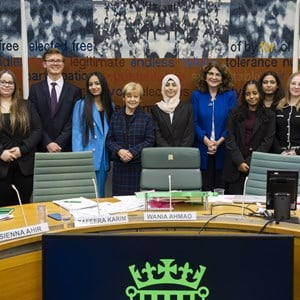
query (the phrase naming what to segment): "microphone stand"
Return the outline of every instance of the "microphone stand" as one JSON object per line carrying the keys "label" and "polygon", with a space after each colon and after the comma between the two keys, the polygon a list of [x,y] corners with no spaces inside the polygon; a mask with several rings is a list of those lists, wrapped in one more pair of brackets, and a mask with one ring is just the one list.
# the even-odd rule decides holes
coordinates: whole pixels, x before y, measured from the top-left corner
{"label": "microphone stand", "polygon": [[22,202],[20,197],[19,192],[15,186],[15,185],[12,184],[11,186],[15,191],[16,192],[19,203],[21,210],[24,222],[26,227],[28,226],[27,224],[27,220],[25,215]]}
{"label": "microphone stand", "polygon": [[98,212],[98,216],[100,219],[100,212],[98,195],[98,191],[95,179],[93,177],[92,180],[94,185],[94,189],[95,191],[97,206]]}

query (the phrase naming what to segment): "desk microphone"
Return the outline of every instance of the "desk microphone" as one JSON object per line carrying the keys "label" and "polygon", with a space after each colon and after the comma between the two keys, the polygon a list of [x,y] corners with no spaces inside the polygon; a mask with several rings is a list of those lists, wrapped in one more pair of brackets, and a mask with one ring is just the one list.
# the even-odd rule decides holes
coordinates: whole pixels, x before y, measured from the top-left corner
{"label": "desk microphone", "polygon": [[28,226],[27,224],[27,220],[25,215],[22,202],[20,197],[19,192],[15,186],[15,185],[12,184],[11,186],[15,191],[16,192],[19,203],[21,210],[24,222],[26,227]]}
{"label": "desk microphone", "polygon": [[100,212],[98,195],[98,191],[95,179],[93,177],[92,179],[94,187],[95,195],[96,195],[96,199],[98,211],[98,217],[100,217]]}
{"label": "desk microphone", "polygon": [[245,178],[243,190],[242,205],[242,217],[244,217],[245,204],[246,190],[248,178],[248,176]]}
{"label": "desk microphone", "polygon": [[170,208],[169,206],[170,212],[172,208],[172,198],[171,193],[172,189],[171,186],[172,188],[171,181],[171,175],[168,175],[169,189],[169,194],[170,192],[169,199],[169,204]]}

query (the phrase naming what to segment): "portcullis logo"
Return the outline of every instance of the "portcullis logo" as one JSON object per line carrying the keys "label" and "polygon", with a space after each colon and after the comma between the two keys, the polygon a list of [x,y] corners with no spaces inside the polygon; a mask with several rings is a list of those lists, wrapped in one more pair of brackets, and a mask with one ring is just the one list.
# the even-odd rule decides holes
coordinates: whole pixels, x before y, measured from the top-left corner
{"label": "portcullis logo", "polygon": [[191,268],[189,262],[184,263],[184,265],[177,265],[174,259],[160,259],[160,262],[156,266],[146,262],[144,267],[140,270],[136,269],[136,265],[130,265],[129,270],[136,286],[128,286],[126,289],[126,294],[130,300],[142,300],[147,299],[151,300],[160,299],[166,299],[179,300],[188,299],[203,300],[208,299],[209,293],[209,289],[205,286],[199,286],[206,270],[206,266],[199,265],[195,270]]}

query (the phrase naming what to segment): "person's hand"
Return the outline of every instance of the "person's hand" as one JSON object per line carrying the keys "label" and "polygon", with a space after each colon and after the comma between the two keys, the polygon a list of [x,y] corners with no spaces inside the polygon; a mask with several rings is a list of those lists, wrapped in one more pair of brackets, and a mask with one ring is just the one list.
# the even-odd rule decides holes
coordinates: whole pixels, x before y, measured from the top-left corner
{"label": "person's hand", "polygon": [[244,162],[242,163],[238,166],[238,170],[243,173],[248,173],[249,171],[249,167],[247,163]]}
{"label": "person's hand", "polygon": [[11,154],[13,155],[14,159],[17,159],[21,157],[21,155],[22,157],[21,152],[19,147],[14,147],[10,149]]}
{"label": "person's hand", "polygon": [[216,141],[212,141],[209,140],[208,144],[207,142],[208,151],[206,152],[210,155],[214,155],[216,153],[218,146]]}
{"label": "person's hand", "polygon": [[133,156],[130,151],[129,151],[125,149],[120,149],[118,152],[118,154],[120,158],[121,161],[125,163],[126,163],[132,160],[133,158]]}
{"label": "person's hand", "polygon": [[6,149],[8,150],[4,150],[1,155],[0,157],[2,161],[3,160],[5,162],[11,162],[15,160],[16,159],[16,155],[10,150],[12,149]]}
{"label": "person's hand", "polygon": [[62,148],[56,143],[54,142],[49,143],[46,147],[48,152],[52,153],[57,152],[61,152]]}

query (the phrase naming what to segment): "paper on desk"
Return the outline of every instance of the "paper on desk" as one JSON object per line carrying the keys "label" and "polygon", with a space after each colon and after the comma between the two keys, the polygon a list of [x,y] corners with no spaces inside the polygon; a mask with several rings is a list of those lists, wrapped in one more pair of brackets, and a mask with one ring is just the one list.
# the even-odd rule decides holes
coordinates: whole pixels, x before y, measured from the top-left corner
{"label": "paper on desk", "polygon": [[14,216],[10,214],[0,214],[0,221],[3,220],[8,220],[14,218]]}
{"label": "paper on desk", "polygon": [[262,195],[220,195],[216,196],[210,196],[209,198],[209,202],[218,203],[236,203],[243,204],[241,203],[249,204],[262,203],[263,205],[266,201],[266,196]]}
{"label": "paper on desk", "polygon": [[102,215],[107,215],[119,213],[124,213],[132,211],[143,210],[144,208],[144,202],[136,199],[136,201],[135,202],[128,200],[130,201],[121,201],[113,203],[109,202],[102,202],[98,204],[99,208],[99,211],[97,206],[96,207],[88,208],[77,210],[72,210],[71,213],[75,218],[79,218],[96,217],[98,216],[100,211],[101,216]]}
{"label": "paper on desk", "polygon": [[78,197],[80,198],[74,198],[58,200],[52,202],[60,206],[65,209],[70,211],[83,209],[87,208],[96,207],[97,205],[98,204],[94,201],[83,197]]}

